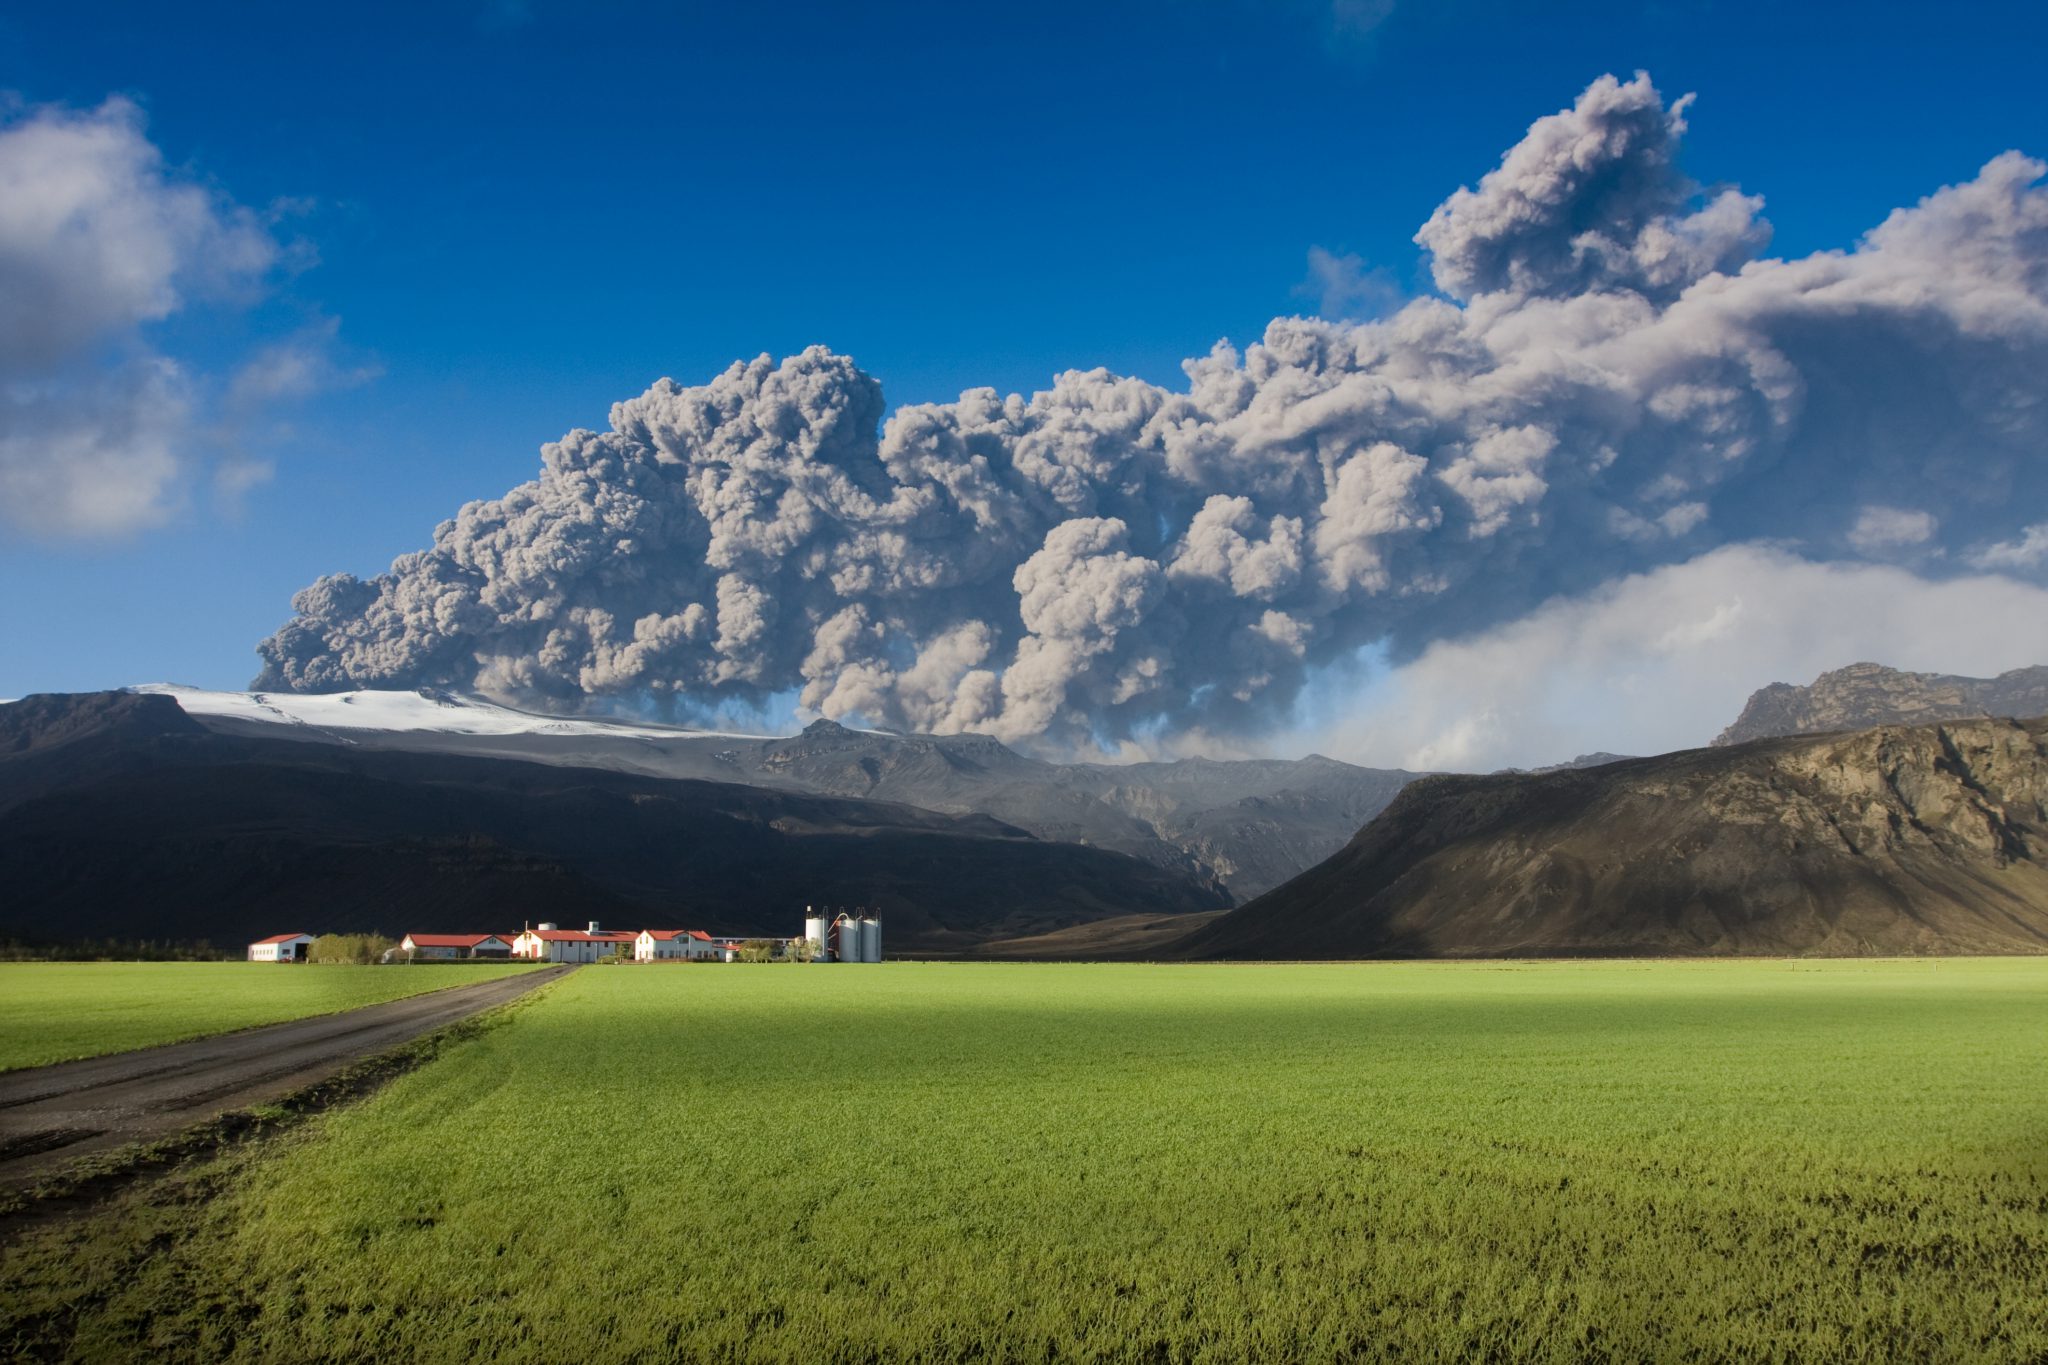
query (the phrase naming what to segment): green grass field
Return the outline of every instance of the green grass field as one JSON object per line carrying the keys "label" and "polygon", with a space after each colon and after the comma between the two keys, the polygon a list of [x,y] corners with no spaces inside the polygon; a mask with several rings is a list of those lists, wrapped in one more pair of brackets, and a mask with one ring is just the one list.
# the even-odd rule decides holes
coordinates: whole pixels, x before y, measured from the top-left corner
{"label": "green grass field", "polygon": [[178,1041],[240,1028],[329,1013],[532,969],[526,964],[465,964],[371,967],[250,963],[0,963],[0,1071]]}
{"label": "green grass field", "polygon": [[40,1231],[6,1252],[0,1343],[65,1342],[85,1359],[931,1360],[1579,1359],[2039,1360],[2048,1352],[2048,961],[1239,966],[586,967],[374,1098],[79,1224]]}

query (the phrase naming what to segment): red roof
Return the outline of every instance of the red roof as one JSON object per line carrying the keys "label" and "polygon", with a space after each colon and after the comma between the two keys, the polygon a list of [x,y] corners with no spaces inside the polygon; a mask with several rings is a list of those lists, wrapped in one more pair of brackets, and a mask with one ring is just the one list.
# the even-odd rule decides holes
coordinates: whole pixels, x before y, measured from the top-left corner
{"label": "red roof", "polygon": [[312,937],[301,932],[292,932],[272,936],[255,941],[251,946],[256,946],[281,943],[304,937]]}
{"label": "red roof", "polygon": [[684,937],[692,937],[699,938],[704,937],[700,931],[680,930],[646,930],[645,933],[651,938],[658,941],[669,941]]}
{"label": "red roof", "polygon": [[[487,940],[501,938],[495,934],[407,934],[407,938],[416,946],[427,947],[443,947],[472,948]],[[509,944],[510,940],[501,940]]]}
{"label": "red roof", "polygon": [[688,931],[690,937],[696,940],[708,942],[712,941],[711,937],[705,932],[700,930]]}

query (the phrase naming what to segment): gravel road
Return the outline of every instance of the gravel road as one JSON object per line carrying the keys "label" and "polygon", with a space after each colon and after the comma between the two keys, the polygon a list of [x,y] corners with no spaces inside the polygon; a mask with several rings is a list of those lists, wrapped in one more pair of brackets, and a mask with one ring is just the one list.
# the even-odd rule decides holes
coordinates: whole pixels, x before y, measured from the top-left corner
{"label": "gravel road", "polygon": [[0,1186],[21,1186],[74,1158],[126,1144],[164,1138],[226,1113],[270,1102],[336,1075],[349,1066],[528,992],[572,968],[557,967],[325,1015],[162,1046],[0,1074]]}

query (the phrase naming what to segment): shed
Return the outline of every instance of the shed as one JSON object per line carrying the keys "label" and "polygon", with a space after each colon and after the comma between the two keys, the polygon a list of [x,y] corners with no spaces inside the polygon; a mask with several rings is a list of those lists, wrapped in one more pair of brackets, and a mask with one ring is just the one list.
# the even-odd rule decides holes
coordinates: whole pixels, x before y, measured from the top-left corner
{"label": "shed", "polygon": [[311,935],[295,932],[274,935],[254,942],[248,946],[247,957],[250,962],[293,962],[306,960],[313,939]]}

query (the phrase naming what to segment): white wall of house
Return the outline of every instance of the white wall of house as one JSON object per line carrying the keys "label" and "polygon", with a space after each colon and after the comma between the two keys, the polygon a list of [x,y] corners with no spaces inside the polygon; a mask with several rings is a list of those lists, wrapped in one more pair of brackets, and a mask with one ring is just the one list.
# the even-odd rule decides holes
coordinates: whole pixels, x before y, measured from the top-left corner
{"label": "white wall of house", "polygon": [[[515,951],[519,956],[544,961],[562,963],[591,963],[610,955],[620,944],[605,940],[594,940],[584,937],[544,939],[529,931],[521,934],[515,942]],[[636,945],[629,939],[624,946],[632,950]]]}
{"label": "white wall of house", "polygon": [[650,931],[642,931],[636,940],[635,949],[636,959],[642,961],[682,959],[690,956],[689,945],[693,942],[686,934],[658,937]]}

